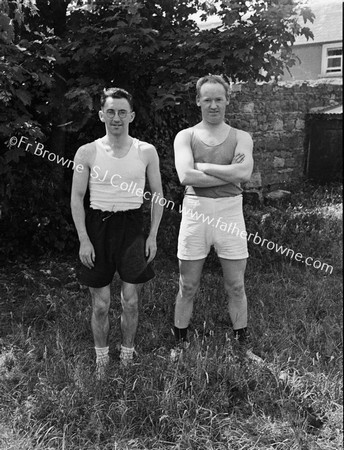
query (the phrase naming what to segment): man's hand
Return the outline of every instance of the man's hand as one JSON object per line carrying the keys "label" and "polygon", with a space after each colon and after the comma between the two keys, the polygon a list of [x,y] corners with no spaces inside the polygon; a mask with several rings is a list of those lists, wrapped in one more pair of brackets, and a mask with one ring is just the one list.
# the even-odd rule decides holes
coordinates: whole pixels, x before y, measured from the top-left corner
{"label": "man's hand", "polygon": [[231,164],[239,164],[243,162],[245,158],[245,155],[241,153],[237,153],[239,154],[235,155],[233,159]]}
{"label": "man's hand", "polygon": [[79,256],[82,263],[84,265],[91,270],[94,266],[95,256],[95,254],[94,248],[89,238],[87,237],[80,241],[80,245]]}
{"label": "man's hand", "polygon": [[195,163],[194,164],[194,169],[204,172],[205,171],[207,166],[208,166],[208,163],[201,163],[197,162]]}
{"label": "man's hand", "polygon": [[148,259],[147,258],[147,263],[150,263],[155,257],[157,250],[156,238],[151,236],[148,236],[148,237],[145,244],[145,255]]}

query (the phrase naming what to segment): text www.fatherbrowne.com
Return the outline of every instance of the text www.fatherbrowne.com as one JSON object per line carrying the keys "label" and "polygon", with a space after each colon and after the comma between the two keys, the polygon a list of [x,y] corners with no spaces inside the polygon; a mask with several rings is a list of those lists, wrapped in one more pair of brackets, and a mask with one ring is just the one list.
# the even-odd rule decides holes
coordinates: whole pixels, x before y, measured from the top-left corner
{"label": "text www.fatherbrowne.com", "polygon": [[[292,260],[303,263],[307,266],[311,266],[317,269],[323,270],[332,274],[333,270],[333,266],[310,257],[304,257],[302,253],[296,253],[291,249],[275,243],[267,239],[260,237],[257,232],[255,234],[247,232],[238,228],[235,223],[227,223],[223,221],[221,217],[217,219],[207,216],[192,209],[188,209],[183,206],[179,206],[179,212],[190,216],[196,220],[200,220],[208,225],[218,228],[224,232],[235,234],[243,239],[251,240],[256,245],[265,246],[270,251],[275,250],[275,252],[288,257]],[[44,158],[50,161],[81,173],[85,169],[81,163],[76,165],[74,161],[49,151],[45,149],[43,144],[39,143],[30,143],[28,137],[22,136],[18,139],[15,135],[9,139],[9,146],[22,149],[39,157]],[[167,208],[174,209],[175,205],[172,200],[168,200],[154,193],[153,195],[147,191],[143,193],[136,191],[137,195],[143,195],[143,198]],[[133,183],[129,184],[124,182],[119,185],[122,190],[132,190],[134,193]]]}
{"label": "text www.fatherbrowne.com", "polygon": [[216,228],[218,228],[222,231],[239,236],[243,239],[247,239],[247,241],[251,241],[256,245],[264,246],[270,251],[274,250],[275,252],[288,257],[292,260],[303,263],[307,266],[311,266],[329,273],[332,274],[333,270],[333,266],[310,257],[304,257],[302,253],[298,252],[296,253],[292,248],[285,247],[267,239],[263,238],[256,233],[248,233],[244,230],[240,230],[236,225],[238,224],[224,222],[221,217],[216,219],[192,209],[186,208],[183,206],[179,206],[179,212],[189,216],[191,218]]}

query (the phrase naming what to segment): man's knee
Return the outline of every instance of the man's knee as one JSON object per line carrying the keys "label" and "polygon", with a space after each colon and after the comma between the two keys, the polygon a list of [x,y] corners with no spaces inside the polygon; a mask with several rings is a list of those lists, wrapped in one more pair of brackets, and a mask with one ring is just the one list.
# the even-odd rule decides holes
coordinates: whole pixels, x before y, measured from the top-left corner
{"label": "man's knee", "polygon": [[226,281],[225,280],[224,287],[227,294],[231,299],[240,300],[245,298],[245,290],[244,281],[242,280],[235,280],[230,282]]}
{"label": "man's knee", "polygon": [[107,286],[103,288],[90,288],[90,291],[92,300],[93,312],[97,315],[106,315],[108,312],[110,304],[110,290]]}
{"label": "man's knee", "polygon": [[130,285],[132,286],[123,286],[121,292],[121,301],[123,309],[136,310],[138,309],[138,290],[135,285]]}
{"label": "man's knee", "polygon": [[195,295],[196,294],[200,284],[199,280],[196,280],[188,278],[181,276],[179,282],[179,289],[180,297],[181,299],[186,301],[188,300],[192,300]]}

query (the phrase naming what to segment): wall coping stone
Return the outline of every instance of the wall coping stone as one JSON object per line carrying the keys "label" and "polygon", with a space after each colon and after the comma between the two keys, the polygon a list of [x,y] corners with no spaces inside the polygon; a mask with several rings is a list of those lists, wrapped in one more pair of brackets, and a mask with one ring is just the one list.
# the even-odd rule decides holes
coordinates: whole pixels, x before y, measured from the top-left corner
{"label": "wall coping stone", "polygon": [[317,80],[303,80],[281,81],[277,81],[279,82],[274,81],[264,82],[266,81],[258,82],[250,81],[233,83],[231,86],[231,92],[240,92],[242,86],[247,85],[265,86],[268,88],[278,87],[282,87],[291,88],[297,86],[303,86],[303,85],[311,87],[316,87],[320,85],[331,85],[342,86],[343,82],[342,78],[321,78]]}

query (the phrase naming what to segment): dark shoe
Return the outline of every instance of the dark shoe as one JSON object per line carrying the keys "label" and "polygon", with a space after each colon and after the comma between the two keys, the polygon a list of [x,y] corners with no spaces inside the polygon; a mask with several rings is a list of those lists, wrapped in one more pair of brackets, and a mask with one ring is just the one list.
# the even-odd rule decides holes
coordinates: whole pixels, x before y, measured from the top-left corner
{"label": "dark shoe", "polygon": [[242,357],[246,358],[258,364],[264,364],[264,360],[253,352],[252,347],[253,347],[252,343],[251,336],[248,330],[244,330],[246,331],[240,335],[236,334],[234,338],[234,342],[233,346],[236,350],[237,354]]}
{"label": "dark shoe", "polygon": [[185,351],[189,348],[190,344],[189,342],[185,341],[178,344],[173,348],[171,349],[170,356],[170,361],[174,363],[179,362],[177,361],[182,361],[185,354]]}

